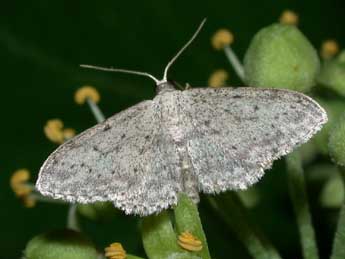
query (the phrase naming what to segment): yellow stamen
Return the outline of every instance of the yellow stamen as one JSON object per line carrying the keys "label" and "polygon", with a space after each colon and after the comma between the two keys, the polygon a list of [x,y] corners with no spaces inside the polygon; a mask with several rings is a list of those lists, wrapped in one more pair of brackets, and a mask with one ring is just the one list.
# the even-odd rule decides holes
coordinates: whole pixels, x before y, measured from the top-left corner
{"label": "yellow stamen", "polygon": [[214,71],[209,78],[208,83],[209,86],[215,88],[224,86],[226,83],[226,81],[229,77],[228,73],[223,69],[219,69],[219,70]]}
{"label": "yellow stamen", "polygon": [[20,169],[16,171],[12,174],[10,181],[11,187],[12,187],[18,184],[21,184],[29,180],[30,178],[30,172],[26,169]]}
{"label": "yellow stamen", "polygon": [[229,30],[225,29],[220,29],[212,36],[211,41],[212,46],[217,50],[220,50],[224,48],[225,46],[230,45],[232,44],[234,40],[234,36],[233,35]]}
{"label": "yellow stamen", "polygon": [[290,25],[297,25],[299,20],[299,19],[298,15],[294,12],[290,10],[285,10],[281,15],[279,19],[280,23]]}
{"label": "yellow stamen", "polygon": [[67,128],[63,130],[63,135],[65,140],[67,140],[73,138],[75,136],[76,132],[74,129],[70,128]]}
{"label": "yellow stamen", "polygon": [[62,129],[64,125],[62,121],[59,119],[52,119],[47,121],[46,126],[53,129],[60,130]]}
{"label": "yellow stamen", "polygon": [[126,257],[126,252],[123,248],[121,244],[122,243],[112,243],[111,245],[105,248],[105,256],[110,259],[125,259]]}
{"label": "yellow stamen", "polygon": [[27,182],[30,178],[30,172],[26,169],[21,169],[14,172],[10,180],[10,185],[13,191],[18,197],[22,197],[31,193],[32,189],[32,188],[26,185]]}
{"label": "yellow stamen", "polygon": [[76,91],[74,98],[76,103],[80,105],[84,104],[85,103],[87,99],[89,99],[96,103],[98,103],[100,100],[100,96],[98,92],[94,87],[90,86],[83,86]]}
{"label": "yellow stamen", "polygon": [[44,132],[47,138],[53,142],[56,143],[60,144],[63,143],[64,139],[64,135],[62,130],[63,128],[63,123],[61,120],[57,119],[51,119],[53,120],[48,120],[45,126],[44,127]]}
{"label": "yellow stamen", "polygon": [[24,206],[27,208],[33,208],[36,204],[36,199],[31,195],[27,195],[22,198]]}
{"label": "yellow stamen", "polygon": [[187,231],[182,233],[178,236],[178,244],[183,248],[186,250],[191,251],[196,251],[194,252],[201,251],[202,249],[202,242],[190,233],[190,232]]}
{"label": "yellow stamen", "polygon": [[17,197],[21,198],[23,202],[25,207],[30,208],[34,207],[36,203],[35,199],[31,194],[33,190],[33,187],[29,186],[27,183],[30,178],[30,172],[26,169],[21,169],[14,172],[10,180],[10,184],[13,191],[15,193]]}
{"label": "yellow stamen", "polygon": [[323,42],[321,48],[321,55],[324,59],[328,59],[331,58],[339,52],[339,47],[338,43],[334,40],[327,40]]}

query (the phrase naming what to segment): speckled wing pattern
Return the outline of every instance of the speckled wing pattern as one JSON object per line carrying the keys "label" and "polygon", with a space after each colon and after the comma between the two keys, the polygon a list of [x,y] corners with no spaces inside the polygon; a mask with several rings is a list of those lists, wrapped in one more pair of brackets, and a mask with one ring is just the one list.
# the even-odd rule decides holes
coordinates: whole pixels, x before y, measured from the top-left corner
{"label": "speckled wing pattern", "polygon": [[297,92],[285,90],[243,87],[234,89],[226,88],[196,88],[182,92],[184,105],[184,112],[190,119],[194,127],[194,133],[186,144],[193,168],[199,183],[199,190],[208,193],[215,193],[231,189],[244,189],[256,182],[264,174],[264,170],[270,168],[274,160],[290,152],[297,146],[306,142],[316,133],[327,120],[327,116],[324,110],[317,103],[307,96]]}
{"label": "speckled wing pattern", "polygon": [[181,191],[180,186],[180,171],[175,145],[166,138],[160,122],[161,111],[159,106],[152,101],[144,101],[124,111],[89,129],[60,146],[55,152],[50,155],[40,170],[39,178],[36,185],[38,189],[42,194],[73,202],[88,203],[98,201],[113,201],[115,206],[122,209],[127,213],[145,215],[161,210],[177,202],[177,193]]}
{"label": "speckled wing pattern", "polygon": [[215,193],[231,189],[244,189],[253,184],[263,175],[265,169],[269,168],[274,160],[291,151],[295,147],[307,141],[328,120],[325,111],[312,99],[302,94],[287,90],[252,88],[196,88],[180,91],[171,88],[158,94],[152,101],[145,101],[115,115],[66,142],[50,155],[42,167],[36,186],[42,194],[73,202],[88,203],[98,201],[112,201],[114,205],[129,214],[149,215],[175,204],[178,198],[178,193],[183,192],[198,202],[198,192]]}

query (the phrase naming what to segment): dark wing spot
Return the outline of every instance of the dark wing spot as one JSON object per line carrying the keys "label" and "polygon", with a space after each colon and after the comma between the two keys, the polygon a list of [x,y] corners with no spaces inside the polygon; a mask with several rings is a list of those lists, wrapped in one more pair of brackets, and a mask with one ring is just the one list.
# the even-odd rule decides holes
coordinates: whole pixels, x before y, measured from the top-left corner
{"label": "dark wing spot", "polygon": [[151,137],[148,135],[146,135],[145,138],[147,140]]}
{"label": "dark wing spot", "polygon": [[85,165],[86,164],[82,163],[81,162],[80,167],[84,167]]}
{"label": "dark wing spot", "polygon": [[259,108],[256,104],[254,107],[254,111],[258,111],[259,109]]}
{"label": "dark wing spot", "polygon": [[232,149],[237,150],[237,147],[235,146],[231,146]]}
{"label": "dark wing spot", "polygon": [[210,121],[209,120],[205,120],[207,121],[204,121],[205,126],[209,126],[210,125]]}
{"label": "dark wing spot", "polygon": [[114,175],[115,174],[115,170],[111,171],[111,174]]}
{"label": "dark wing spot", "polygon": [[103,131],[106,131],[111,129],[110,125],[106,124],[103,129]]}
{"label": "dark wing spot", "polygon": [[92,171],[91,167],[90,169],[89,167],[88,172],[91,173]]}
{"label": "dark wing spot", "polygon": [[136,168],[134,168],[134,172],[137,173],[138,169]]}
{"label": "dark wing spot", "polygon": [[126,136],[126,134],[122,134],[121,139],[124,139]]}
{"label": "dark wing spot", "polygon": [[283,115],[285,115],[285,116],[289,114],[286,112],[284,112]]}
{"label": "dark wing spot", "polygon": [[276,127],[272,124],[271,123],[271,128],[274,129]]}
{"label": "dark wing spot", "polygon": [[98,150],[97,146],[93,146],[93,150],[97,152],[99,152],[99,148]]}

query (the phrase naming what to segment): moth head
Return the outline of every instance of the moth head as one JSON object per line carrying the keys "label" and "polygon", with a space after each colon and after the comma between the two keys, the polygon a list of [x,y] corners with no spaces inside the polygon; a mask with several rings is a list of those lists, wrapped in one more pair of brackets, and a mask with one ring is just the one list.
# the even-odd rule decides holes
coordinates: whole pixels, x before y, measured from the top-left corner
{"label": "moth head", "polygon": [[154,76],[146,72],[137,71],[124,69],[112,68],[108,68],[90,65],[87,65],[83,64],[79,66],[82,66],[80,67],[112,72],[117,72],[137,75],[144,76],[151,78],[156,84],[157,89],[156,92],[159,93],[166,90],[170,89],[172,86],[174,90],[174,84],[168,81],[168,77],[167,79],[169,69],[172,65],[177,59],[194,40],[197,36],[206,22],[206,17],[201,23],[190,39],[187,42],[167,64],[164,70],[163,78],[160,80],[158,79]]}

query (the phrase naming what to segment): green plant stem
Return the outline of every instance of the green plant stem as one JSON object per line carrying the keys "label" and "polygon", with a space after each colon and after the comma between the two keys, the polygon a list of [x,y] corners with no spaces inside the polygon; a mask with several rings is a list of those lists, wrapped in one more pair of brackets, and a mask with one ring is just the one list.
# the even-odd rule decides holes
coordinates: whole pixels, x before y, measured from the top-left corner
{"label": "green plant stem", "polygon": [[96,103],[92,100],[88,98],[87,101],[88,104],[97,122],[99,123],[105,120],[105,116],[104,115]]}
{"label": "green plant stem", "polygon": [[174,210],[175,217],[176,227],[178,234],[187,231],[189,232],[199,239],[202,243],[203,249],[199,252],[196,253],[204,259],[210,259],[211,257],[208,248],[206,237],[203,230],[197,206],[190,198],[186,195],[182,193],[179,196],[179,201],[177,205]]}
{"label": "green plant stem", "polygon": [[240,241],[244,244],[253,258],[258,259],[281,259],[281,258],[278,252],[270,242],[264,236],[253,223],[249,221],[245,208],[237,196],[232,193],[227,193],[223,195],[218,195],[213,198],[209,197],[208,200],[210,204],[215,210],[217,213],[236,235]]}
{"label": "green plant stem", "polygon": [[67,228],[77,231],[80,231],[79,223],[78,221],[77,208],[77,204],[70,204],[67,216]]}
{"label": "green plant stem", "polygon": [[224,49],[225,54],[230,63],[234,69],[239,78],[244,82],[245,78],[244,70],[243,66],[234,52],[231,48],[230,46],[225,46]]}
{"label": "green plant stem", "polygon": [[[332,254],[330,258],[333,259],[344,259],[345,257],[345,203],[344,203],[341,208],[340,210],[338,222],[334,240],[333,243]],[[345,167],[343,167],[339,166],[339,170],[341,173],[344,185],[345,185]]]}
{"label": "green plant stem", "polygon": [[297,221],[300,237],[301,238],[303,257],[306,259],[315,259],[319,258],[318,253],[314,229],[312,224],[312,220],[310,212],[306,188],[305,184],[304,173],[302,166],[302,162],[300,154],[298,150],[297,150],[290,154],[286,157],[287,171],[288,177],[289,191]]}

